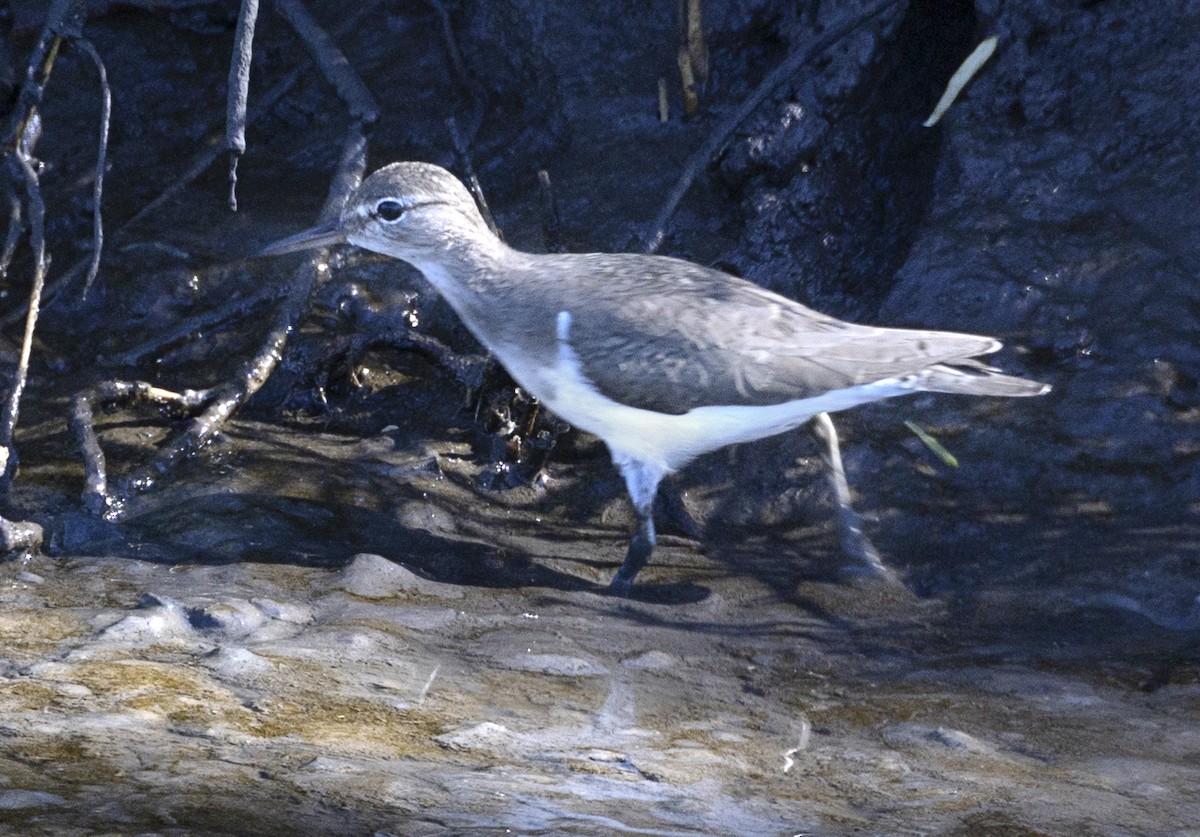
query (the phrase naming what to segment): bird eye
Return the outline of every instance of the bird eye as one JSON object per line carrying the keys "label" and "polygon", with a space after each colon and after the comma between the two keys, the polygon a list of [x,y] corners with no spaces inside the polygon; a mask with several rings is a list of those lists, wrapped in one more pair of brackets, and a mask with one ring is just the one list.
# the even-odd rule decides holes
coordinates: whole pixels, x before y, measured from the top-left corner
{"label": "bird eye", "polygon": [[385,222],[392,223],[397,222],[403,215],[405,211],[404,207],[399,201],[392,199],[384,199],[377,204],[375,210],[375,214]]}

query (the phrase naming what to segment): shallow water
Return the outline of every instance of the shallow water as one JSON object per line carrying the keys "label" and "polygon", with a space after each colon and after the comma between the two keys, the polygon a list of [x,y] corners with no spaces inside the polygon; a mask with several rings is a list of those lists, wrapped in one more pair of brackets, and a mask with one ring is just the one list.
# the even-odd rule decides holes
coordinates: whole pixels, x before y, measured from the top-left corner
{"label": "shallow water", "polygon": [[[771,537],[769,557],[729,542],[705,555],[686,542],[668,543],[647,573],[638,600],[616,601],[601,591],[622,553],[623,525],[557,523],[549,510],[595,468],[564,468],[541,496],[484,495],[459,473],[395,466],[381,436],[367,444],[316,436],[309,468],[293,461],[286,430],[239,421],[230,437],[251,473],[290,467],[290,481],[273,495],[221,492],[237,475],[190,474],[147,501],[160,507],[121,531],[170,526],[174,535],[153,545],[176,561],[85,555],[9,563],[2,592],[4,820],[25,834],[105,833],[123,823],[164,834],[314,833],[479,834],[896,834],[918,823],[925,833],[1172,833],[1188,820],[1199,788],[1196,667],[1187,650],[1195,625],[1156,626],[1117,602],[1019,580],[982,590],[965,620],[943,596],[924,599],[886,587],[799,578],[781,598],[779,577],[755,569],[767,561],[803,566],[814,542],[833,550],[831,531]],[[307,494],[335,475],[350,485],[370,478],[383,461],[391,464],[389,503],[323,540],[315,531],[335,524]],[[430,577],[455,561],[451,583]]]}

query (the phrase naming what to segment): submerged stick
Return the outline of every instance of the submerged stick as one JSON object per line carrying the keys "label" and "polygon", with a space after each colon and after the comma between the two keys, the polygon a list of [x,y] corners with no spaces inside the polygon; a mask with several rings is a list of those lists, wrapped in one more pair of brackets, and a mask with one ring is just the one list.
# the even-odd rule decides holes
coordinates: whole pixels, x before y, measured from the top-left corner
{"label": "submerged stick", "polygon": [[169,330],[115,354],[106,356],[106,361],[128,366],[136,366],[149,356],[168,348],[189,342],[197,332],[211,331],[220,324],[235,319],[271,298],[282,295],[276,287],[264,285],[244,297],[235,298],[218,308],[195,313]]}
{"label": "submerged stick", "polygon": [[85,485],[82,497],[85,508],[91,513],[108,516],[115,511],[116,500],[109,495],[106,461],[94,427],[94,413],[97,405],[133,407],[145,404],[153,404],[168,408],[182,416],[194,415],[212,398],[212,390],[173,392],[145,382],[108,381],[103,382],[73,396],[69,418],[69,426],[79,442],[84,461]]}

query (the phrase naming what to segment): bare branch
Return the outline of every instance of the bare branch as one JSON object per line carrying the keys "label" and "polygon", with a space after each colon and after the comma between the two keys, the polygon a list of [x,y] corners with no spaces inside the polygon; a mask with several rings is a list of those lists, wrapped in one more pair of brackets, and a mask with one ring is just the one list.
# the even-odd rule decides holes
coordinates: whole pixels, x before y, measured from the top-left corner
{"label": "bare branch", "polygon": [[91,513],[109,515],[120,510],[113,507],[113,498],[109,495],[105,457],[94,428],[94,412],[97,405],[132,407],[144,404],[156,404],[184,416],[194,415],[212,398],[211,390],[186,390],[179,394],[144,382],[107,381],[73,396],[69,419],[69,424],[80,445],[84,460],[85,486],[82,497],[85,508]]}
{"label": "bare branch", "polygon": [[299,0],[276,0],[276,11],[290,24],[308,48],[312,58],[346,105],[352,118],[366,126],[375,122],[379,114],[379,107],[370,91],[333,40],[319,25]]}
{"label": "bare branch", "polygon": [[229,179],[230,183],[229,206],[232,211],[237,211],[236,189],[238,160],[246,148],[245,131],[253,36],[258,10],[258,0],[242,0],[235,32],[233,57],[231,63],[228,86],[226,138],[226,146],[230,153]]}
{"label": "bare branch", "polygon": [[[233,414],[262,386],[281,360],[288,337],[308,308],[308,300],[321,275],[318,263],[323,263],[327,255],[319,253],[298,269],[290,285],[287,298],[274,314],[267,337],[257,354],[243,365],[237,377],[230,382],[205,392],[206,408],[187,428],[161,448],[149,462],[135,470],[123,480],[115,494],[98,477],[95,484],[104,490],[99,500],[88,499],[90,504],[112,518],[118,518],[128,511],[129,501],[135,496],[152,488],[160,477],[207,444]],[[361,124],[356,122],[352,126],[343,146],[342,155],[321,214],[322,221],[337,217],[346,200],[361,181],[366,167],[366,141]],[[82,427],[87,416],[81,413],[79,417]],[[82,443],[86,444],[86,437],[77,431]]]}
{"label": "bare branch", "polygon": [[30,161],[19,149],[8,157],[9,163],[25,183],[29,219],[30,243],[34,258],[34,272],[20,354],[11,389],[0,416],[0,447],[6,450],[6,459],[0,481],[0,486],[7,487],[10,483],[18,461],[13,445],[13,435],[18,418],[20,402],[27,380],[33,337],[41,302],[47,264],[44,236],[45,209],[36,174]]}
{"label": "bare branch", "polygon": [[111,116],[112,98],[104,63],[92,44],[84,38],[76,38],[73,43],[81,49],[89,56],[97,68],[102,97],[100,127],[95,178],[93,188],[93,251],[82,294],[86,298],[98,272],[104,240],[101,208],[104,176],[107,162],[107,148]]}
{"label": "bare branch", "polygon": [[[173,199],[210,167],[226,149],[215,138],[211,145],[196,154],[183,174],[112,233],[111,238],[118,243],[126,238],[129,230],[158,211],[169,201]],[[249,111],[247,122],[252,124],[265,115],[292,89],[306,68],[302,66],[292,69],[269,91],[258,100],[255,107]],[[59,292],[77,279],[88,266],[91,257],[86,257],[75,263],[62,274],[47,284],[45,295],[46,305],[56,298]],[[341,24],[334,34],[339,37],[355,27],[371,7],[363,6]],[[18,320],[22,314],[19,310],[0,316],[0,326],[6,326]]]}

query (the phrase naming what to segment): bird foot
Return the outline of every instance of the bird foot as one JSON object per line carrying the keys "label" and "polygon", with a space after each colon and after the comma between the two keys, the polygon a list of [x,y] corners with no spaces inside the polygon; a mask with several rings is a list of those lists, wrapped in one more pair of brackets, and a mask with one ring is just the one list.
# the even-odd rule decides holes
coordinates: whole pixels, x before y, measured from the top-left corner
{"label": "bird foot", "polygon": [[886,565],[877,549],[863,530],[861,518],[850,509],[842,509],[839,518],[840,539],[844,556],[847,560],[841,571],[842,575],[853,578],[869,578],[881,581],[889,585],[903,586],[903,582],[895,571]]}

